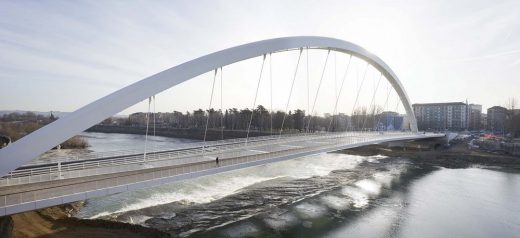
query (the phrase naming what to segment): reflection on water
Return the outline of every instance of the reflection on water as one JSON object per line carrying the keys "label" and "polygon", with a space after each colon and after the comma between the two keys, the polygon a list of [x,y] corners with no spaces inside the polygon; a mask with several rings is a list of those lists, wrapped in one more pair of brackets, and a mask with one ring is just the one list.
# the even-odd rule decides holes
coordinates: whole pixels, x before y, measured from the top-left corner
{"label": "reflection on water", "polygon": [[438,237],[442,236],[465,237],[518,237],[520,233],[520,174],[516,174],[480,169],[473,169],[453,170],[443,169],[422,179],[413,184],[409,196],[410,205],[406,210],[406,219],[402,224],[400,231],[400,237],[414,237],[421,236]]}
{"label": "reflection on water", "polygon": [[472,168],[473,169],[441,169],[411,182],[409,186],[397,190],[390,196],[382,199],[368,212],[342,224],[338,228],[326,235],[326,237],[517,237],[520,232],[520,203],[518,199],[520,195],[520,174]]}

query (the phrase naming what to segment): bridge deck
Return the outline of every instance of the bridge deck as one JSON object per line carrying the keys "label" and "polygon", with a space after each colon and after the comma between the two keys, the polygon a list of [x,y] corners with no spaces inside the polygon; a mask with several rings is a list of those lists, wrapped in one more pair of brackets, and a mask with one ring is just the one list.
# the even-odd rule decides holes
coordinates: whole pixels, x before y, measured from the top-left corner
{"label": "bridge deck", "polygon": [[[147,153],[146,157],[142,154],[116,154],[106,157],[70,160],[62,160],[58,162],[42,164],[31,164],[20,168],[0,179],[0,215],[5,215],[77,201],[100,196],[170,183],[175,181],[258,165],[309,155],[383,142],[402,140],[409,140],[444,136],[439,134],[414,134],[407,132],[367,132],[357,133],[331,133],[301,134],[279,137],[273,136],[253,138],[248,141],[243,140],[230,140],[213,142],[209,145],[199,144],[173,150],[161,150]],[[218,155],[219,165],[214,161]]]}

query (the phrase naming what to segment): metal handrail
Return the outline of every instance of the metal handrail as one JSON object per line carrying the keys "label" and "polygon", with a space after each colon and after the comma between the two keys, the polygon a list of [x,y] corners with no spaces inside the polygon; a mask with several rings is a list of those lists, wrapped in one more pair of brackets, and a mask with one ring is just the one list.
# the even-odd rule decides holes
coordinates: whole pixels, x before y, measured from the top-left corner
{"label": "metal handrail", "polygon": [[[21,168],[11,172],[6,176],[0,178],[0,184],[6,183],[9,184],[9,180],[19,179],[19,185],[22,179],[28,180],[26,183],[32,183],[31,177],[39,176],[37,181],[42,181],[44,175],[47,180],[60,179],[63,173],[67,173],[78,172],[77,176],[69,175],[69,178],[76,177],[80,177],[83,170],[92,175],[105,174],[113,172],[121,172],[142,169],[144,167],[129,168],[132,166],[144,164],[142,154],[135,154],[120,156],[112,156],[115,154],[109,154],[113,157],[105,158],[100,158],[76,161],[67,161],[43,164],[39,164],[38,167]],[[204,155],[209,156],[232,153],[233,157],[245,151],[249,148],[253,148],[264,145],[268,145],[276,139],[276,143],[279,144],[311,140],[332,139],[334,145],[340,142],[340,138],[348,138],[350,143],[354,137],[364,142],[373,139],[370,135],[375,134],[381,135],[381,132],[333,132],[329,133],[295,134],[285,135],[280,138],[277,136],[264,136],[251,138],[245,147],[245,139],[230,139],[203,145],[206,149]],[[194,143],[200,147],[186,146],[182,149],[168,150],[163,151],[159,150],[148,152],[147,163],[151,163],[165,161],[172,163],[184,159],[194,159],[201,158],[201,143]],[[407,134],[413,134],[405,132],[384,132],[385,137],[396,135],[401,136]],[[318,147],[329,146],[331,144],[324,144],[320,146],[310,146],[301,148],[305,150],[312,150]],[[281,151],[271,151],[265,155],[280,152]],[[89,173],[89,170],[97,170],[93,173]],[[383,136],[378,136],[374,138],[381,138]],[[289,151],[292,149],[285,149],[284,151]],[[99,171],[104,168],[105,172]],[[110,167],[119,167],[115,169]]]}

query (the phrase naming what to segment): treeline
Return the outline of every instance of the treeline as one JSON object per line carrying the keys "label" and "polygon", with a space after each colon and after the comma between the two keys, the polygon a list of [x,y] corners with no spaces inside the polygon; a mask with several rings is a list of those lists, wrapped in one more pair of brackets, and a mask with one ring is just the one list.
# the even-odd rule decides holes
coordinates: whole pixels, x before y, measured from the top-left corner
{"label": "treeline", "polygon": [[[8,136],[11,140],[13,142],[52,122],[58,118],[52,114],[48,117],[31,112],[27,112],[23,113],[14,112],[14,113],[5,114],[0,117],[0,135]],[[60,144],[60,148],[84,148],[88,147],[88,144],[85,140],[78,136],[75,136]]]}
{"label": "treeline", "polygon": [[250,129],[256,131],[289,131],[334,131],[357,130],[371,130],[379,128],[378,124],[383,122],[381,119],[382,107],[376,106],[371,108],[359,107],[354,111],[353,116],[349,116],[342,113],[335,115],[326,114],[322,116],[315,115],[309,116],[305,110],[298,109],[290,111],[286,113],[278,110],[272,113],[263,106],[259,105],[253,110],[247,108],[243,109],[231,108],[223,111],[214,109],[204,110],[200,109],[184,113],[177,111],[170,113],[136,113],[132,114],[126,119],[107,119],[101,124],[114,124],[132,126],[142,126],[147,124],[153,125],[155,116],[155,125],[158,127],[163,127],[183,129],[192,128],[205,129],[207,123],[209,129],[222,128],[229,130],[247,130],[250,124]]}

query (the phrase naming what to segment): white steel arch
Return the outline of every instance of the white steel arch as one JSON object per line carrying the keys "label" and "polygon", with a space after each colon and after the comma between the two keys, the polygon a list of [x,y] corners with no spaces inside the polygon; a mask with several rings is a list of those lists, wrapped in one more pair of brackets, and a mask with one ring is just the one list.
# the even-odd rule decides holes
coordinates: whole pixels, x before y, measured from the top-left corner
{"label": "white steel arch", "polygon": [[409,118],[412,132],[417,132],[417,123],[408,97],[401,83],[393,71],[379,58],[358,45],[345,41],[332,38],[312,36],[298,36],[270,39],[241,45],[209,54],[184,63],[158,73],[121,89],[95,101],[43,127],[0,150],[0,175],[3,176],[20,166],[26,163],[60,143],[111,116],[149,97],[197,76],[217,68],[237,62],[269,53],[300,48],[310,48],[327,49],[347,53],[363,59],[381,72],[397,92]]}

